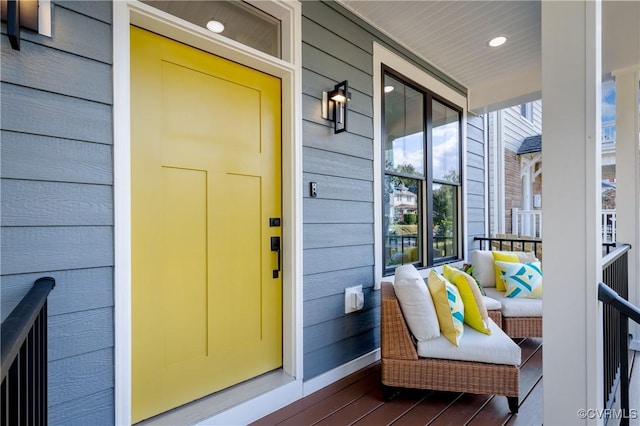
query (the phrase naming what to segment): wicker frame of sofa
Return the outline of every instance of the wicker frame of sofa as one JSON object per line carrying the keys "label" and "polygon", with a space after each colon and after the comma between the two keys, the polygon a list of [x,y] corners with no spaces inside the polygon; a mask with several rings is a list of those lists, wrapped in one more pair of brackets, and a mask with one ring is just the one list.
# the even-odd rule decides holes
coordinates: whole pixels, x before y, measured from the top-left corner
{"label": "wicker frame of sofa", "polygon": [[542,317],[504,317],[500,310],[489,310],[488,315],[509,337],[513,338],[542,337]]}
{"label": "wicker frame of sofa", "polygon": [[542,317],[506,317],[502,314],[502,328],[505,333],[512,338],[542,338]]}
{"label": "wicker frame of sofa", "polygon": [[419,358],[404,318],[392,284],[383,281],[381,288],[381,378],[386,399],[392,396],[395,388],[412,388],[480,394],[502,395],[507,397],[511,413],[517,413],[519,390],[519,368],[515,366],[466,361],[426,358]]}
{"label": "wicker frame of sofa", "polygon": [[[504,332],[511,338],[542,338],[542,316],[530,317],[511,317],[505,316],[499,311],[489,311],[489,315]],[[497,312],[500,312],[500,322],[496,321]],[[541,254],[537,252],[536,256],[540,258]],[[521,249],[521,246],[516,246],[516,249]],[[493,247],[497,250],[499,248]]]}

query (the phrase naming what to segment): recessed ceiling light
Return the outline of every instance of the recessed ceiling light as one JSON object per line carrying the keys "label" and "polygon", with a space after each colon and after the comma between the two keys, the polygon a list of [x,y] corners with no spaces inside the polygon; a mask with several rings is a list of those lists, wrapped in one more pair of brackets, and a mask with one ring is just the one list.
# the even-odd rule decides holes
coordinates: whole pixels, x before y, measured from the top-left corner
{"label": "recessed ceiling light", "polygon": [[395,89],[394,86],[388,85],[384,87],[384,91],[385,93],[389,93],[393,91]]}
{"label": "recessed ceiling light", "polygon": [[206,27],[209,30],[215,33],[220,33],[225,29],[224,25],[220,22],[215,20],[211,20],[207,22]]}
{"label": "recessed ceiling light", "polygon": [[497,47],[503,45],[507,40],[508,39],[504,36],[499,36],[490,40],[488,44],[492,47]]}

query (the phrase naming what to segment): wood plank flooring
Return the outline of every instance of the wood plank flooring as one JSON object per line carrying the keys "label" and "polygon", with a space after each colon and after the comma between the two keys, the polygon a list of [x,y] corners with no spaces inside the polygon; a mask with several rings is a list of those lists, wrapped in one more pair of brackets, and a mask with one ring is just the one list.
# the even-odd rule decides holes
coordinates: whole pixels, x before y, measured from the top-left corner
{"label": "wood plank flooring", "polygon": [[459,393],[416,390],[404,390],[392,400],[384,402],[380,380],[380,362],[375,363],[331,385],[273,413],[253,423],[257,426],[274,425],[356,425],[360,426],[379,425],[409,426],[422,425],[541,425],[543,420],[542,401],[542,339],[522,339],[517,341],[522,351],[522,363],[520,377],[519,413],[513,416],[509,411],[506,397],[500,396],[464,394]]}

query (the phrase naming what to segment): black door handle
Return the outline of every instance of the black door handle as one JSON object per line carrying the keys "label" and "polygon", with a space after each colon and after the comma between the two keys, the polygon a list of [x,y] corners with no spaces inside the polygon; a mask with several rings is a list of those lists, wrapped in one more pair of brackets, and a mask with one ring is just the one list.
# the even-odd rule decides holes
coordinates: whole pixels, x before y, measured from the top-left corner
{"label": "black door handle", "polygon": [[279,273],[281,269],[281,258],[280,237],[271,237],[271,251],[275,251],[277,254],[277,269],[273,270],[273,278],[277,278],[279,277]]}

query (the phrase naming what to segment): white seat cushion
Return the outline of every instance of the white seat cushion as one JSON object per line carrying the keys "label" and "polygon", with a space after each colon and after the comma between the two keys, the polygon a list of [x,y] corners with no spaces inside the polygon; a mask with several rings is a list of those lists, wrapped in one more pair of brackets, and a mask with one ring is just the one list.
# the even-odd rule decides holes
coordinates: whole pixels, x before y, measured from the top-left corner
{"label": "white seat cushion", "polygon": [[502,306],[500,302],[490,297],[486,296],[481,296],[483,297],[485,306],[487,310],[500,310]]}
{"label": "white seat cushion", "polygon": [[542,299],[514,298],[509,298],[505,297],[505,293],[497,291],[495,288],[485,288],[487,296],[500,302],[502,306],[501,310],[503,317],[542,317]]}
{"label": "white seat cushion", "polygon": [[499,328],[490,318],[488,322],[491,335],[481,333],[466,325],[463,336],[460,340],[459,346],[455,346],[443,336],[426,341],[417,342],[417,350],[419,357],[479,362],[507,365],[519,366],[521,361],[521,348]]}

